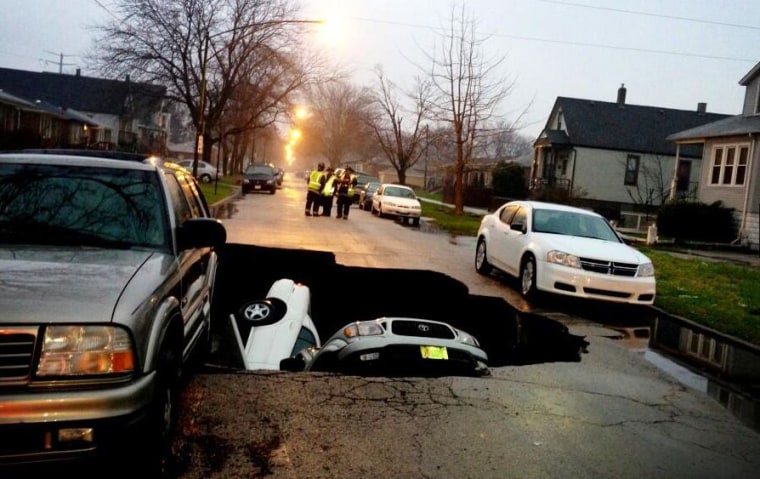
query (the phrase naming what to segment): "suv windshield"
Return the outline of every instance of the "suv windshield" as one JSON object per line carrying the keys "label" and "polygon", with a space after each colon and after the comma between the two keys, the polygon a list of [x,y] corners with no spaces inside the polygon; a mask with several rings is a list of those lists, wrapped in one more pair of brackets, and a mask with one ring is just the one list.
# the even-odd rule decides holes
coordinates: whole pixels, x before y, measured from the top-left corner
{"label": "suv windshield", "polygon": [[19,244],[76,245],[119,248],[140,247],[163,248],[168,247],[166,219],[157,176],[149,171],[106,168],[80,168],[75,166],[15,164],[0,164],[0,244]]}

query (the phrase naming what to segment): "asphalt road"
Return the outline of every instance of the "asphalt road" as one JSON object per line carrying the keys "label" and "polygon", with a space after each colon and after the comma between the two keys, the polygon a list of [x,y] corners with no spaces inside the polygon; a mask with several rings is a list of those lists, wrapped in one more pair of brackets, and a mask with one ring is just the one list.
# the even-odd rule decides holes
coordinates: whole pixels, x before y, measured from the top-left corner
{"label": "asphalt road", "polygon": [[[504,279],[479,276],[473,268],[474,240],[402,225],[353,208],[348,221],[304,216],[305,182],[286,176],[285,186],[274,195],[249,195],[230,203],[224,220],[232,247],[219,288],[225,315],[243,295],[258,295],[274,275],[293,274],[314,288],[314,321],[327,325],[357,315],[358,300],[344,311],[342,296],[362,297],[373,304],[400,304],[409,309],[424,304],[461,322],[469,322],[497,358],[488,377],[366,377],[271,371],[241,371],[222,361],[193,376],[183,391],[180,426],[170,460],[173,476],[187,478],[267,477],[272,478],[610,478],[753,478],[760,468],[760,435],[743,424],[707,395],[688,388],[646,360],[645,349],[612,339],[616,332],[598,322],[578,318],[549,300],[539,308],[524,303]],[[578,357],[542,355],[514,360],[512,327],[528,330],[540,322],[538,314],[566,330],[566,335],[545,336],[551,325],[542,322],[531,346],[545,353],[581,338],[588,344]],[[476,317],[462,317],[462,297],[474,297],[485,306]],[[619,308],[598,306],[594,315],[626,316]],[[230,347],[222,341],[215,354],[222,359]],[[336,270],[333,259],[342,275],[324,274]],[[547,343],[561,336],[566,342]],[[425,289],[432,283],[439,291]]]}

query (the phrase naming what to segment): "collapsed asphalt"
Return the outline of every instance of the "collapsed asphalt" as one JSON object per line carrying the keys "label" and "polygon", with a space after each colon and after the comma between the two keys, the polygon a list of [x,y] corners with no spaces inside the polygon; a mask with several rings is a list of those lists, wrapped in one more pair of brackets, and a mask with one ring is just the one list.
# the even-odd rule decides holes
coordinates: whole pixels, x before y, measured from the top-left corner
{"label": "collapsed asphalt", "polygon": [[327,338],[341,327],[351,322],[387,316],[417,317],[446,322],[475,336],[489,356],[489,367],[556,361],[580,361],[588,344],[583,337],[572,335],[563,324],[541,315],[519,311],[501,298],[469,294],[467,286],[455,279],[435,271],[352,267],[337,264],[332,253],[260,246],[228,243],[220,252],[220,262],[213,306],[215,346],[207,363],[225,370],[243,369],[227,319],[246,301],[263,298],[273,282],[281,278],[288,278],[309,286],[311,293],[311,315],[321,338]]}

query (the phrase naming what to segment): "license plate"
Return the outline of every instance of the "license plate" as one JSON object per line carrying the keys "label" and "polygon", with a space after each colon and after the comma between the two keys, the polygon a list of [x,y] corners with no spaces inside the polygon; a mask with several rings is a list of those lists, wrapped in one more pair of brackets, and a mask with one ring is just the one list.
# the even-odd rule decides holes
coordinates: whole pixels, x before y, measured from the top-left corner
{"label": "license plate", "polygon": [[261,185],[254,185],[254,189],[261,189]]}
{"label": "license plate", "polygon": [[427,346],[422,346],[421,344],[420,349],[422,358],[427,359],[444,360],[448,359],[447,347]]}

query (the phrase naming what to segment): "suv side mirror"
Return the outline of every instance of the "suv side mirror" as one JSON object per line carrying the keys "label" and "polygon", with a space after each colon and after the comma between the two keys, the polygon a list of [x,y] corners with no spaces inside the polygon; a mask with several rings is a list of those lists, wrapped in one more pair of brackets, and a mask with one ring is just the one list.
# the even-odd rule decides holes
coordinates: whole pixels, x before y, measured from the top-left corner
{"label": "suv side mirror", "polygon": [[223,225],[218,219],[210,218],[191,218],[180,225],[178,229],[178,246],[180,250],[206,247],[219,248],[225,244],[226,240],[226,230]]}

